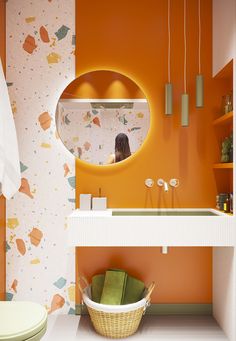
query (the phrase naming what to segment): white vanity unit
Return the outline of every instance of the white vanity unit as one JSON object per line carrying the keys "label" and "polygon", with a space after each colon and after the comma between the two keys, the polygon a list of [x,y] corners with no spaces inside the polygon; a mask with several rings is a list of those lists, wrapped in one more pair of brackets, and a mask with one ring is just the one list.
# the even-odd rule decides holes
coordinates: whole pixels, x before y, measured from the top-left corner
{"label": "white vanity unit", "polygon": [[233,217],[222,213],[213,209],[109,209],[104,211],[85,211],[75,210],[68,218],[69,229],[68,234],[68,245],[73,246],[172,246],[234,246],[235,232],[233,224]]}
{"label": "white vanity unit", "polygon": [[[230,216],[213,209],[109,209],[105,211],[83,211],[75,210],[68,218],[68,246],[72,247],[101,246],[113,246],[170,247],[178,247],[213,246],[213,318],[218,322],[220,333],[224,332],[226,336],[222,340],[236,341],[236,268],[235,245],[235,231],[236,225],[234,216]],[[206,333],[199,340],[215,340],[211,334],[211,329],[206,321]]]}

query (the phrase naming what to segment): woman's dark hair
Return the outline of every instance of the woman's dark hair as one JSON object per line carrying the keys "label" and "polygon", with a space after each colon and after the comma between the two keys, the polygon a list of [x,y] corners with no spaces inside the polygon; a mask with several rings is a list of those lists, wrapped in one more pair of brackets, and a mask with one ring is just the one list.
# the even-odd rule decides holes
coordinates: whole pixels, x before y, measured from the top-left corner
{"label": "woman's dark hair", "polygon": [[123,133],[120,133],[116,136],[115,141],[115,162],[117,162],[121,161],[125,159],[131,155],[130,149],[128,136],[127,135]]}

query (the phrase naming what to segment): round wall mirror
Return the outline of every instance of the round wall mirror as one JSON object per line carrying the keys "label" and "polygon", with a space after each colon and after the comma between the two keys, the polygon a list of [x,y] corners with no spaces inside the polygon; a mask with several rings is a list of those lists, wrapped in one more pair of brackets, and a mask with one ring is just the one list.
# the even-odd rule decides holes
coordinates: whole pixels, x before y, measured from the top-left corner
{"label": "round wall mirror", "polygon": [[127,77],[117,72],[100,70],[87,73],[77,78],[69,84],[63,92],[58,102],[56,114],[56,123],[58,135],[65,146],[74,156],[82,160],[91,164],[101,165],[114,164],[118,162],[123,161],[136,152],[143,143],[147,135],[150,124],[150,113],[147,101],[141,89],[131,80]]}

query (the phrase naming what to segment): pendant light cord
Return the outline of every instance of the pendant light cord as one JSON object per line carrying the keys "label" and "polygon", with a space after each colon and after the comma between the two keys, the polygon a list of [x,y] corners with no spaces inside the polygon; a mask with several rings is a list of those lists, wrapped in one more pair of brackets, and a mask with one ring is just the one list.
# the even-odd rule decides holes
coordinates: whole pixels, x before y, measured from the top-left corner
{"label": "pendant light cord", "polygon": [[187,89],[186,72],[186,66],[187,62],[186,57],[186,0],[184,0],[184,93],[187,93]]}
{"label": "pendant light cord", "polygon": [[199,74],[201,74],[201,0],[198,0],[198,20],[199,36],[198,53],[199,55],[198,54],[199,64]]}
{"label": "pendant light cord", "polygon": [[170,83],[170,56],[171,45],[170,38],[170,0],[168,0],[168,83]]}

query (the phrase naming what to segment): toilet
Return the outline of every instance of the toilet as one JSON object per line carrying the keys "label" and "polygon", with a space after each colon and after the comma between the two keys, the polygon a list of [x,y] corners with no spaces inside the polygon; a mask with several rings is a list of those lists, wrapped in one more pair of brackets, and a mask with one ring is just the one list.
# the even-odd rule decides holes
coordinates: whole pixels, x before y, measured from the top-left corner
{"label": "toilet", "polygon": [[45,308],[39,304],[33,302],[23,301],[20,302],[16,301],[7,302],[1,300],[0,305],[0,341],[38,341],[42,338],[46,331],[47,325],[47,312]]}

